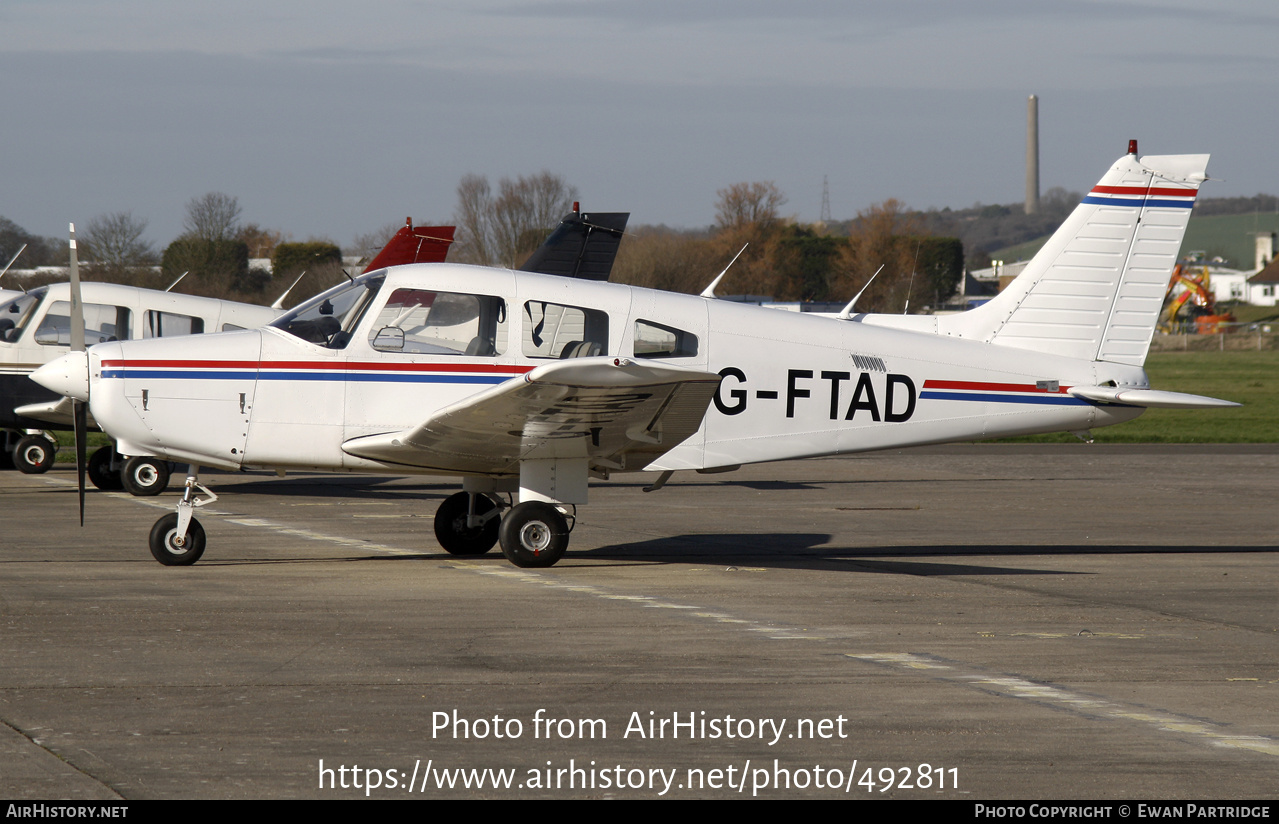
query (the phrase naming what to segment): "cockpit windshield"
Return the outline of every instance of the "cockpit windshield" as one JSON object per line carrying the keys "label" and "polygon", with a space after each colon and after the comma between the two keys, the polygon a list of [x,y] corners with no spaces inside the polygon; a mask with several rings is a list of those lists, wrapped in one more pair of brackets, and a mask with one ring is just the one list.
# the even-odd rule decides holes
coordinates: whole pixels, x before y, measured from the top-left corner
{"label": "cockpit windshield", "polygon": [[0,343],[13,343],[18,341],[27,323],[33,315],[36,307],[47,291],[46,287],[41,287],[13,298],[0,304]]}
{"label": "cockpit windshield", "polygon": [[332,349],[344,349],[351,339],[351,333],[383,283],[384,276],[380,274],[373,276],[365,276],[333,288],[296,307],[269,325],[312,343]]}

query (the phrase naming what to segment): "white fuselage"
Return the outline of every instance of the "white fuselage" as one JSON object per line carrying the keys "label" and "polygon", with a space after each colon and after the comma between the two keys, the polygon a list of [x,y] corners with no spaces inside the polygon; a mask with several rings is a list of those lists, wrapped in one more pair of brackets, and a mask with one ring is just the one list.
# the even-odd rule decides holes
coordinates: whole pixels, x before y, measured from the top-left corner
{"label": "white fuselage", "polygon": [[[256,330],[175,339],[102,343],[90,349],[91,413],[126,454],[156,455],[197,465],[403,472],[405,467],[352,456],[342,449],[350,439],[410,429],[438,410],[571,353],[574,343],[595,341],[585,355],[632,359],[659,356],[661,362],[720,374],[723,381],[698,431],[647,468],[656,469],[710,469],[747,463],[1041,432],[1086,430],[1135,418],[1140,408],[1092,403],[1065,393],[1073,385],[1149,386],[1141,367],[1061,357],[1007,346],[618,285],[451,264],[417,264],[369,274],[361,282],[384,279],[375,295],[348,317],[338,345],[307,341],[281,322]],[[487,354],[468,354],[448,337],[466,338],[474,321],[459,313],[456,330],[415,322],[404,295],[420,290],[477,297],[499,307],[497,337]],[[383,334],[392,326],[399,339],[389,346]]]}

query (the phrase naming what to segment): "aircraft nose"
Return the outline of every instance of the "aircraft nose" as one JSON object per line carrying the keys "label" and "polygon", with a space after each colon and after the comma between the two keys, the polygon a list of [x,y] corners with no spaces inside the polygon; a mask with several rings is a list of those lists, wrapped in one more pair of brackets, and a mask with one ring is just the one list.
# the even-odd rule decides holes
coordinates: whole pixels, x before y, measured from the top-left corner
{"label": "aircraft nose", "polygon": [[84,352],[72,352],[40,367],[31,373],[30,378],[42,386],[63,396],[82,401],[89,401],[89,373],[88,354]]}

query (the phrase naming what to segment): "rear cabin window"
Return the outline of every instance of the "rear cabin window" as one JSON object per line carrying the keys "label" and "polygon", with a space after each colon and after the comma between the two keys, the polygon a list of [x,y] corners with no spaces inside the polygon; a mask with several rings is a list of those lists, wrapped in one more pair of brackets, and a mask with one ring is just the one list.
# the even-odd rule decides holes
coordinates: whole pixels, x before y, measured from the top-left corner
{"label": "rear cabin window", "polygon": [[144,338],[170,337],[183,335],[200,334],[204,332],[204,320],[198,317],[188,316],[156,310],[148,310],[145,314],[143,333]]}
{"label": "rear cabin window", "polygon": [[[85,346],[128,338],[130,311],[124,307],[85,303],[84,308]],[[66,301],[57,301],[52,304],[36,330],[35,339],[38,344],[49,345],[69,346],[71,341],[70,303]]]}
{"label": "rear cabin window", "polygon": [[525,356],[539,358],[568,358],[608,355],[608,315],[602,311],[538,301],[529,301],[524,306],[522,351]]}
{"label": "rear cabin window", "polygon": [[453,356],[490,357],[505,352],[507,336],[507,320],[505,304],[500,298],[482,295],[402,288],[394,291],[372,325],[369,339],[372,347],[380,351]]}
{"label": "rear cabin window", "polygon": [[696,357],[698,349],[698,340],[695,334],[668,326],[645,320],[637,320],[635,325],[634,340],[634,355],[639,358],[679,358]]}

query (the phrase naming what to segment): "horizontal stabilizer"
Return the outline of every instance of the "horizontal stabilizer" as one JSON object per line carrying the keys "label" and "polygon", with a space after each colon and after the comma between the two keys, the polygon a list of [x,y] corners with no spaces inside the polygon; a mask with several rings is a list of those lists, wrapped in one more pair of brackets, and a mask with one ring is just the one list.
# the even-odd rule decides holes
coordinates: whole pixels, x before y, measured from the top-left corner
{"label": "horizontal stabilizer", "polygon": [[1067,390],[1070,395],[1087,400],[1105,403],[1114,403],[1147,408],[1166,408],[1183,409],[1237,407],[1241,404],[1210,397],[1178,392],[1106,386],[1075,386]]}

